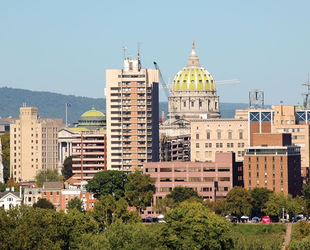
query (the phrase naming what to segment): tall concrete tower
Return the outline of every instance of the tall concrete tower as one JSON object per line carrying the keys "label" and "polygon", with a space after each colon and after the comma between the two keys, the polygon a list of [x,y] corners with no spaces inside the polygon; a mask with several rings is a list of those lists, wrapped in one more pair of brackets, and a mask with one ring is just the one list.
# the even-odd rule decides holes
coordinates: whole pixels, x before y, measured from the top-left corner
{"label": "tall concrete tower", "polygon": [[111,69],[106,71],[106,104],[107,126],[107,169],[116,170],[130,171],[135,168],[142,168],[145,162],[158,161],[159,157],[159,114],[158,107],[159,103],[158,90],[158,71],[153,69],[141,69],[141,64],[139,54],[137,59],[124,58],[124,62],[123,69]]}

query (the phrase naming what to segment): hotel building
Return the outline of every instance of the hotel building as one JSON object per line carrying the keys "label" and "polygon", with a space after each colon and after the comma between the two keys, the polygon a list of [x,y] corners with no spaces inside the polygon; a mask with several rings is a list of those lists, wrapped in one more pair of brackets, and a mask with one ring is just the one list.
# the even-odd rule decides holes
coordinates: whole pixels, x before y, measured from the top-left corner
{"label": "hotel building", "polygon": [[158,71],[151,69],[143,69],[142,70],[139,55],[137,59],[125,58],[123,69],[110,69],[106,71],[106,94],[107,128],[107,149],[108,153],[107,160],[107,168],[111,170],[117,170],[130,171],[136,168],[142,168],[144,163],[151,161],[159,161],[159,128],[158,97]]}

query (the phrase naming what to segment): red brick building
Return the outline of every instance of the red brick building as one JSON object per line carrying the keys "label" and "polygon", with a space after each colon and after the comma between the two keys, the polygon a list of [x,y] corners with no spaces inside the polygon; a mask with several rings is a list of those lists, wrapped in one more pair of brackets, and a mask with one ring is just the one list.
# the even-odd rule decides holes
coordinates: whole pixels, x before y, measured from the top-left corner
{"label": "red brick building", "polygon": [[300,147],[296,146],[292,146],[291,139],[291,134],[279,134],[263,133],[261,134],[253,134],[251,145],[245,149],[244,164],[244,184],[245,188],[250,189],[257,187],[264,187],[277,192],[282,192],[285,194],[292,194],[293,196],[300,195],[302,187],[301,168],[301,164]]}

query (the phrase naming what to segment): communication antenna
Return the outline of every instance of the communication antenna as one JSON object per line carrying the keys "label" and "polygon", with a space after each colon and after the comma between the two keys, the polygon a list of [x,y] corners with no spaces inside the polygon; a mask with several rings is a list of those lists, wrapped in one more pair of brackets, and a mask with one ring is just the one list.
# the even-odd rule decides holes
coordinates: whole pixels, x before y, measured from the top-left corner
{"label": "communication antenna", "polygon": [[126,50],[127,50],[126,46],[123,46],[123,58],[125,61],[126,57]]}
{"label": "communication antenna", "polygon": [[302,86],[306,86],[307,87],[307,91],[306,93],[302,93],[302,95],[304,99],[303,103],[303,107],[306,109],[310,109],[310,85],[309,72],[308,74],[308,79],[306,83],[302,84]]}
{"label": "communication antenna", "polygon": [[264,92],[256,89],[249,92],[249,108],[264,108]]}

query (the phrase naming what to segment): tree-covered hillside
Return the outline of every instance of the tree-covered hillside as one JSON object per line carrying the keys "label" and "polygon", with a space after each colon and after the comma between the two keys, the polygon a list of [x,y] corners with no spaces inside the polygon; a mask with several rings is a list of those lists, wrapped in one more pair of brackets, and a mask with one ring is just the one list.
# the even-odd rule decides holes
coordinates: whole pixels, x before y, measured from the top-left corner
{"label": "tree-covered hillside", "polygon": [[[66,103],[70,103],[72,105],[68,109],[68,122],[71,123],[78,120],[80,116],[94,105],[96,109],[105,113],[106,107],[106,103],[104,98],[91,98],[78,96],[58,94],[57,93],[34,91],[4,87],[0,87],[0,117],[19,117],[19,109],[25,102],[27,106],[33,106],[38,107],[38,112],[41,117],[62,118],[65,123],[65,107]],[[220,103],[221,114],[223,118],[230,118],[234,117],[235,109],[244,109],[249,105],[242,103]],[[159,104],[159,117],[161,117],[162,108],[165,110],[165,116],[167,116],[168,105],[166,101]]]}
{"label": "tree-covered hillside", "polygon": [[61,118],[65,121],[65,107],[66,103],[70,103],[72,105],[68,109],[68,120],[70,124],[72,121],[76,121],[84,112],[90,109],[94,105],[96,109],[105,112],[105,99],[103,98],[98,99],[85,97],[79,97],[71,95],[64,95],[55,93],[34,91],[25,90],[21,89],[17,89],[2,87],[0,90],[0,117],[9,117],[7,116],[18,117],[19,115],[19,109],[25,102],[27,106],[33,106],[38,107],[38,112],[41,117]]}

